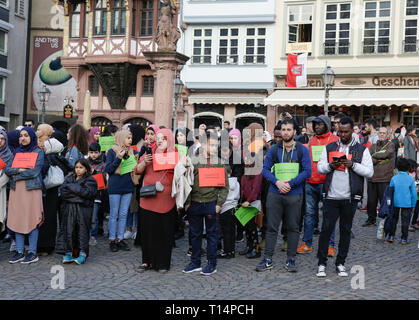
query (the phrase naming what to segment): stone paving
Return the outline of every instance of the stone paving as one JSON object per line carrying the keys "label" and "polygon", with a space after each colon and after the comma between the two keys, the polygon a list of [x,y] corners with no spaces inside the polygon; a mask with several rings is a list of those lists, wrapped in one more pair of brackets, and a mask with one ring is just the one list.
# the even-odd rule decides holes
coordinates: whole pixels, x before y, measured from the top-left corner
{"label": "stone paving", "polygon": [[[297,255],[298,273],[287,273],[283,266],[286,259],[285,253],[280,250],[283,240],[279,237],[276,251],[273,259],[275,266],[273,270],[259,273],[254,270],[260,259],[250,260],[240,256],[230,260],[218,260],[217,273],[211,276],[203,276],[198,273],[186,275],[181,271],[188,263],[190,258],[186,256],[187,244],[186,237],[177,241],[177,248],[173,249],[171,270],[166,274],[150,271],[140,274],[135,271],[140,262],[141,249],[133,246],[130,252],[110,252],[106,238],[100,237],[97,245],[91,248],[91,253],[85,265],[80,266],[75,264],[61,265],[62,256],[54,254],[47,257],[41,257],[39,262],[31,265],[9,264],[9,244],[0,243],[0,299],[157,299],[215,299],[219,300],[230,299],[261,299],[265,300],[282,299],[419,299],[419,231],[409,232],[410,244],[403,246],[396,241],[392,244],[376,240],[376,227],[363,228],[359,225],[367,218],[365,214],[357,210],[353,230],[355,237],[352,241],[346,265],[349,270],[354,266],[363,266],[365,273],[365,289],[354,289],[350,283],[359,283],[355,277],[359,273],[353,273],[347,278],[339,278],[334,271],[334,263],[329,260],[327,278],[316,279],[317,260],[315,256],[318,240],[318,236],[313,240],[314,249],[312,254]],[[51,280],[55,274],[51,273],[51,268],[55,265],[63,266],[65,271],[65,289],[55,289],[51,288]],[[236,249],[242,249],[245,243],[238,243]],[[395,236],[400,237],[400,225]],[[134,241],[130,240],[131,247]],[[337,234],[336,244],[339,238]]]}

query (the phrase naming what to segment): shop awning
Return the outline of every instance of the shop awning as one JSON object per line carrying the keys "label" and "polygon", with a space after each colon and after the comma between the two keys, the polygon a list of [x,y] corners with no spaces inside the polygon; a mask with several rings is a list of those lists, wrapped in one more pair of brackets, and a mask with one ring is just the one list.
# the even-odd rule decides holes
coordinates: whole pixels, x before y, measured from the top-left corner
{"label": "shop awning", "polygon": [[[367,87],[365,88],[360,87],[356,88],[332,88],[329,92],[329,106],[393,106],[415,106],[419,105],[419,88],[411,87],[385,88],[387,87],[373,88]],[[276,91],[264,100],[264,105],[295,106],[323,106],[325,99],[325,90],[322,88],[283,88],[274,90]]]}
{"label": "shop awning", "polygon": [[218,93],[216,94],[201,94],[191,95],[188,99],[188,104],[263,104],[266,97],[266,95],[248,95],[226,94],[222,94]]}

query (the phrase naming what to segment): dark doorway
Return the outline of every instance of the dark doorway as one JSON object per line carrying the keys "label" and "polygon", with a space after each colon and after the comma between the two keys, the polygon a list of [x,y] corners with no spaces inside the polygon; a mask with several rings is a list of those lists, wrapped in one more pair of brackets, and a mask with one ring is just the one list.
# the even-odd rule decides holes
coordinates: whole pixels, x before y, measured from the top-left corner
{"label": "dark doorway", "polygon": [[208,128],[208,126],[213,126],[218,125],[222,128],[223,126],[222,121],[223,120],[219,118],[214,116],[199,116],[201,117],[196,117],[194,120],[194,128],[197,129],[201,124],[205,124]]}
{"label": "dark doorway", "polygon": [[68,134],[67,133],[70,127],[70,124],[64,121],[56,121],[51,124],[52,127],[64,133],[64,134]]}
{"label": "dark doorway", "polygon": [[252,117],[242,117],[236,119],[236,126],[235,124],[236,129],[240,130],[241,131],[245,128],[252,123],[257,123],[261,124],[265,129],[265,124],[263,119],[262,118]]}

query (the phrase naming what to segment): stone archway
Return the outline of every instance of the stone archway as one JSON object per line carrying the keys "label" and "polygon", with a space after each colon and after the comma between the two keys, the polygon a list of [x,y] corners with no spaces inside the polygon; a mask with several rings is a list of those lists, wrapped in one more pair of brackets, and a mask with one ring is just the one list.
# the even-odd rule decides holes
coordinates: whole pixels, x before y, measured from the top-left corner
{"label": "stone archway", "polygon": [[241,131],[247,126],[251,123],[254,122],[260,123],[264,128],[265,131],[266,127],[266,120],[267,120],[266,116],[257,113],[249,112],[247,113],[243,113],[239,114],[234,117],[234,128],[241,130]]}
{"label": "stone archway", "polygon": [[207,111],[209,112],[201,112],[194,115],[193,115],[191,120],[192,122],[192,128],[198,128],[201,123],[206,123],[204,124],[209,125],[220,124],[221,128],[223,127],[224,116],[218,113]]}

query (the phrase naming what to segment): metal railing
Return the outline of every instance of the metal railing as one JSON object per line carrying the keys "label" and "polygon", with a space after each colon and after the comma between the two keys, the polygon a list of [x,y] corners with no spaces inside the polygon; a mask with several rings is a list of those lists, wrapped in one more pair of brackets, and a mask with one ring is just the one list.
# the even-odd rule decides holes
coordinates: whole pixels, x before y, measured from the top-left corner
{"label": "metal railing", "polygon": [[381,43],[378,41],[377,41],[372,44],[367,44],[364,42],[362,42],[362,53],[367,55],[370,54],[386,54],[390,53],[390,41],[387,43]]}
{"label": "metal railing", "polygon": [[246,64],[265,64],[265,55],[244,55],[243,58],[243,63]]}
{"label": "metal railing", "polygon": [[419,40],[404,40],[402,43],[402,52],[405,53],[419,53]]}
{"label": "metal railing", "polygon": [[239,56],[237,55],[217,55],[217,64],[238,64]]}
{"label": "metal railing", "polygon": [[194,64],[211,64],[211,55],[203,55],[199,56],[196,55],[192,56],[191,63]]}
{"label": "metal railing", "polygon": [[347,55],[349,54],[350,44],[348,43],[340,43],[337,42],[333,43],[324,43],[323,46],[323,51],[324,55]]}

